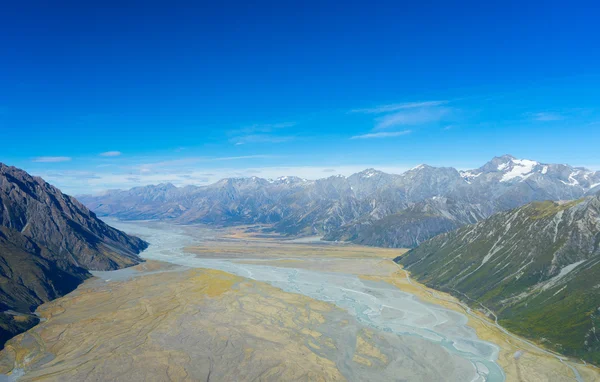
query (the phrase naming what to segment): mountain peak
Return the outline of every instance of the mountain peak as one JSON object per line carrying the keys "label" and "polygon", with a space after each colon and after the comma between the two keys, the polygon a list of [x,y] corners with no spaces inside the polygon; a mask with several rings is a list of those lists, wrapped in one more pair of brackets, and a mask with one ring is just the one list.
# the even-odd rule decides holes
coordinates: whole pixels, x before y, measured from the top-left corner
{"label": "mountain peak", "polygon": [[157,189],[163,189],[167,190],[169,189],[173,189],[177,188],[176,186],[169,182],[165,183],[161,183],[156,186]]}
{"label": "mountain peak", "polygon": [[281,176],[274,180],[272,179],[268,179],[268,183],[283,184],[290,185],[300,183],[306,183],[307,179],[302,178],[295,176]]}
{"label": "mountain peak", "polygon": [[503,160],[503,161],[510,160],[519,159],[510,154],[505,154],[503,155],[492,158],[494,159],[492,160],[496,159]]}
{"label": "mountain peak", "polygon": [[508,154],[506,154],[499,157],[495,157],[483,166],[476,170],[469,172],[474,174],[499,172],[507,174],[507,176],[504,181],[530,174],[536,166],[540,165],[539,162],[527,159],[520,159]]}
{"label": "mountain peak", "polygon": [[380,171],[373,168],[368,168],[358,173],[357,175],[364,178],[369,178],[378,175],[382,174],[384,173]]}
{"label": "mountain peak", "polygon": [[433,167],[426,164],[420,164],[410,169],[409,171],[417,171],[427,169],[433,168]]}

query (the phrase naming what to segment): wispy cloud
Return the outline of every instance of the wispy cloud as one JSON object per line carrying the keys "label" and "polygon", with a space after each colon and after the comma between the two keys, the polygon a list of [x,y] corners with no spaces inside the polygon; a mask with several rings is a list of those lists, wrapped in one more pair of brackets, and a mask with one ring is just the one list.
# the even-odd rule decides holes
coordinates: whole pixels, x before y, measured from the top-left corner
{"label": "wispy cloud", "polygon": [[275,158],[271,155],[259,154],[254,155],[236,156],[208,157],[190,157],[152,162],[129,166],[127,169],[146,174],[157,172],[171,171],[175,172],[190,171],[194,171],[201,163],[225,162],[247,160]]}
{"label": "wispy cloud", "polygon": [[119,151],[108,151],[100,154],[98,155],[105,157],[116,157],[121,155],[123,154]]}
{"label": "wispy cloud", "polygon": [[556,121],[564,119],[564,117],[562,114],[554,112],[538,112],[534,113],[530,113],[526,115],[536,121]]}
{"label": "wispy cloud", "polygon": [[450,113],[450,109],[443,107],[426,107],[415,110],[405,111],[389,114],[377,119],[377,123],[375,127],[376,130],[385,129],[397,126],[412,126],[441,121],[446,116]]}
{"label": "wispy cloud", "polygon": [[290,141],[294,139],[294,136],[281,136],[269,134],[252,134],[254,135],[249,135],[232,138],[230,141],[236,145],[252,144],[261,143],[281,143]]}
{"label": "wispy cloud", "polygon": [[101,177],[98,173],[91,171],[71,170],[53,171],[51,170],[47,172],[46,171],[45,176],[49,178],[71,178],[84,180],[85,179],[101,179]]}
{"label": "wispy cloud", "polygon": [[34,162],[41,163],[50,163],[65,162],[70,161],[73,159],[71,157],[61,156],[41,156],[43,157],[38,157],[33,159],[32,161]]}
{"label": "wispy cloud", "polygon": [[432,101],[412,102],[393,104],[383,105],[370,108],[356,109],[350,111],[353,113],[357,113],[376,114],[387,113],[402,110],[420,108],[426,108],[440,106],[448,103],[450,101],[442,100]]}
{"label": "wispy cloud", "polygon": [[236,156],[224,157],[220,157],[208,158],[205,160],[209,162],[214,161],[229,161],[236,160],[257,159],[262,159],[273,158],[273,156],[271,155],[266,155],[258,154],[258,155]]}
{"label": "wispy cloud", "polygon": [[288,135],[282,135],[278,133],[280,130],[292,127],[296,125],[296,122],[281,122],[283,123],[263,124],[255,124],[243,127],[239,129],[230,132],[230,143],[237,145],[268,143],[281,143],[293,140],[296,137]]}
{"label": "wispy cloud", "polygon": [[[382,171],[390,173],[401,173],[409,169],[410,165],[380,166],[370,163],[340,166],[333,167],[329,166],[288,166],[266,167],[197,167],[191,170],[187,167],[162,169],[149,173],[134,173],[123,169],[119,172],[111,171],[84,172],[72,171],[49,171],[34,174],[41,176],[46,180],[72,195],[79,195],[89,193],[99,193],[109,189],[125,189],[153,184],[166,183],[171,183],[177,186],[195,185],[200,186],[214,183],[224,178],[257,176],[268,179],[273,179],[283,176],[296,176],[308,179],[319,179],[334,173],[347,176],[365,169],[376,167]],[[209,174],[205,171],[212,170]]]}
{"label": "wispy cloud", "polygon": [[389,132],[381,132],[369,133],[361,135],[359,135],[351,137],[351,139],[365,139],[384,138],[388,138],[401,136],[410,134],[413,131],[409,130],[403,130],[405,131]]}
{"label": "wispy cloud", "polygon": [[243,127],[233,132],[238,133],[264,133],[271,132],[275,130],[286,128],[295,126],[298,123],[294,122],[281,122],[283,123],[261,124],[255,124]]}
{"label": "wispy cloud", "polygon": [[369,108],[352,110],[353,113],[376,114],[373,120],[374,127],[368,133],[352,136],[351,139],[360,139],[383,138],[398,137],[412,132],[406,128],[411,128],[415,129],[428,124],[446,122],[450,122],[451,116],[454,109],[446,105],[450,101],[442,100],[412,102],[396,104],[390,104]]}

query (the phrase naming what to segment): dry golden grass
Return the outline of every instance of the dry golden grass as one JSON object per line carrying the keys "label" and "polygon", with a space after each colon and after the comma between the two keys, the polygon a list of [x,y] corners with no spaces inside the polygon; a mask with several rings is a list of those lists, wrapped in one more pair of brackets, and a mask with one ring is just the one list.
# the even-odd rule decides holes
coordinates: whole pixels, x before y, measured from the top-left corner
{"label": "dry golden grass", "polygon": [[196,254],[204,257],[245,258],[329,258],[356,259],[366,259],[370,258],[391,259],[406,253],[407,249],[400,249],[369,247],[353,245],[301,243],[296,243],[277,240],[257,240],[253,242],[248,242],[240,240],[226,242],[214,241],[206,242],[201,246],[188,247],[184,249],[186,252]]}
{"label": "dry golden grass", "polygon": [[334,362],[315,353],[306,344],[308,340],[320,347],[330,346],[330,339],[318,331],[333,306],[299,295],[287,293],[263,283],[251,281],[221,271],[196,269],[187,271],[152,274],[98,286],[99,280],[88,282],[74,293],[44,305],[39,310],[45,321],[34,329],[11,340],[1,355],[0,372],[6,373],[14,366],[27,369],[28,373],[22,381],[43,380],[206,380],[212,369],[214,377],[230,380],[236,376],[258,377],[262,380],[288,380],[293,379],[327,381],[344,380]]}
{"label": "dry golden grass", "polygon": [[[346,319],[330,322],[336,307],[298,294],[286,293],[267,284],[212,270],[195,269],[184,271],[148,274],[125,281],[105,283],[99,280],[89,280],[74,293],[40,307],[39,312],[47,321],[10,341],[0,356],[0,373],[10,371],[14,366],[27,368],[28,373],[23,380],[206,380],[212,370],[212,378],[230,379],[244,375],[247,379],[336,381],[345,379],[335,363],[322,354],[340,349],[339,344],[323,327],[335,325],[334,332],[345,330],[351,323]],[[499,363],[505,371],[508,381],[573,381],[573,372],[555,358],[505,334],[480,312],[468,313],[454,297],[408,280],[404,272],[390,260],[408,251],[404,249],[388,249],[329,243],[296,243],[276,238],[258,237],[242,229],[225,232],[225,240],[206,241],[202,246],[186,248],[188,252],[204,257],[234,258],[242,262],[258,263],[257,258],[264,264],[297,267],[313,267],[321,259],[327,259],[331,267],[340,267],[340,271],[359,274],[365,279],[386,282],[421,299],[467,315],[479,338],[500,345]],[[378,346],[375,332],[365,329],[357,331],[354,352],[348,361],[364,368],[383,368],[392,361]],[[141,273],[173,269],[174,265],[150,261],[134,267]],[[585,381],[599,381],[598,370],[588,367],[577,367]],[[513,356],[520,350],[525,352],[518,360]],[[226,374],[215,375],[216,370]]]}

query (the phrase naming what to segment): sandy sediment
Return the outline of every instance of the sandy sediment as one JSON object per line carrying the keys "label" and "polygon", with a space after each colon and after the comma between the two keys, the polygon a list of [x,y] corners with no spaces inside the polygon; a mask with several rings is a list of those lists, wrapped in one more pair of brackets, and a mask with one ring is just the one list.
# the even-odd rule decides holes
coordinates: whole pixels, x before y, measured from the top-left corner
{"label": "sandy sediment", "polygon": [[[190,247],[185,249],[200,256],[236,259],[240,263],[312,270],[316,271],[349,273],[358,275],[365,279],[386,282],[416,296],[423,300],[467,315],[470,327],[474,328],[479,338],[494,343],[500,347],[498,362],[505,372],[508,381],[575,381],[575,376],[571,367],[575,367],[584,381],[600,381],[600,372],[596,367],[584,366],[577,362],[562,363],[556,357],[540,351],[526,342],[506,334],[496,327],[490,319],[480,312],[474,311],[467,312],[457,299],[450,295],[428,288],[414,280],[409,281],[404,271],[399,271],[399,267],[389,259],[407,252],[403,249],[385,249],[350,245],[332,246],[328,244],[322,245],[313,242],[298,246],[281,240],[250,237],[237,234],[231,236],[240,239],[231,241],[226,246],[215,251],[211,242],[203,243],[202,247]],[[285,253],[289,248],[294,255],[289,258],[279,258],[280,253]],[[240,260],[249,257],[253,260]]]}
{"label": "sandy sediment", "polygon": [[[409,279],[391,259],[405,251],[308,241],[298,242],[233,233],[179,227],[165,234],[138,226],[132,226],[156,242],[148,252],[149,258],[171,260],[178,265],[149,261],[134,268],[99,274],[71,294],[40,307],[39,312],[46,321],[14,339],[0,355],[0,373],[25,373],[21,380],[252,380],[361,380],[460,381],[473,379],[473,363],[418,335],[401,335],[364,325],[372,319],[350,314],[345,298],[373,294],[374,299],[395,304],[403,301],[417,308],[398,294],[407,293],[430,305],[435,317],[463,318],[482,340],[497,344],[500,348],[498,359],[509,381],[573,381],[573,371],[555,358],[501,331],[481,313],[468,311],[453,297],[427,288]],[[265,277],[273,285],[215,270],[188,268],[182,265],[199,266],[195,258],[206,259],[200,262],[245,275],[245,264],[251,278]],[[435,326],[447,334],[459,329],[462,346],[477,343],[467,331],[474,331],[462,324],[445,328],[442,321]],[[401,322],[402,311],[385,309],[380,312],[377,321]],[[578,369],[584,381],[599,381],[597,369],[570,364]],[[321,277],[330,278],[332,290],[313,289]],[[330,301],[327,294],[339,295],[340,288],[347,291]],[[445,314],[443,307],[457,313]],[[352,278],[365,281],[353,284]],[[400,297],[399,301],[388,299],[392,296]]]}
{"label": "sandy sediment", "polygon": [[33,329],[11,340],[0,356],[0,372],[23,371],[22,381],[43,380],[119,380],[123,381],[206,380],[300,380],[323,381],[348,380],[394,380],[400,375],[409,380],[426,381],[446,379],[460,381],[470,372],[468,363],[433,347],[425,340],[375,332],[358,324],[353,317],[332,305],[297,294],[286,293],[265,283],[249,280],[216,270],[195,269],[174,271],[169,264],[163,273],[158,263],[145,264],[118,281],[106,281],[98,277],[89,281],[73,293],[40,307],[39,312],[45,321]]}
{"label": "sandy sediment", "polygon": [[465,309],[464,305],[454,297],[446,293],[437,291],[420,284],[413,279],[409,279],[404,271],[398,270],[402,267],[396,266],[395,272],[387,276],[371,275],[364,275],[363,279],[382,281],[392,284],[402,290],[417,296],[424,301],[434,303],[467,315],[469,326],[475,330],[479,338],[494,343],[500,347],[498,362],[505,372],[507,381],[575,381],[575,376],[572,370],[568,365],[575,367],[584,381],[600,381],[600,373],[597,368],[589,366],[583,366],[573,362],[566,364],[561,362],[555,357],[541,351],[535,347],[529,345],[526,341],[518,339],[514,336],[508,335],[495,326],[491,320],[480,312]]}

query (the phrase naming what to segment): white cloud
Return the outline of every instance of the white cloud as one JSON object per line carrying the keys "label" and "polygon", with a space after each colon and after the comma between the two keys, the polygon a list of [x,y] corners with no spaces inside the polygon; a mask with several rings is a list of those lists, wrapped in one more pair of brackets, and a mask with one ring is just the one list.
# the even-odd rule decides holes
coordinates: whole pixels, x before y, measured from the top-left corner
{"label": "white cloud", "polygon": [[281,122],[283,123],[261,124],[256,124],[250,125],[234,131],[234,133],[255,133],[260,132],[265,133],[284,128],[292,127],[296,125],[296,122]]}
{"label": "white cloud", "polygon": [[262,159],[273,158],[273,156],[271,155],[248,155],[246,156],[238,156],[222,157],[218,157],[208,158],[205,160],[209,162],[214,161],[228,161],[235,160],[256,159]]}
{"label": "white cloud", "polygon": [[71,161],[72,159],[71,157],[61,156],[41,156],[43,157],[38,157],[33,159],[32,161],[34,162],[41,163],[53,163]]}
{"label": "white cloud", "polygon": [[283,129],[295,126],[297,122],[281,122],[283,123],[263,124],[257,124],[246,126],[236,130],[231,131],[229,134],[231,136],[230,143],[237,145],[263,143],[280,143],[289,141],[294,139],[296,137],[290,136],[284,136],[272,133],[274,132]]}
{"label": "white cloud", "polygon": [[374,114],[387,113],[400,110],[419,108],[426,108],[440,106],[449,102],[441,99],[440,101],[433,101],[413,102],[394,104],[383,105],[371,108],[355,109],[350,111],[353,113],[359,113]]}
{"label": "white cloud", "polygon": [[389,114],[377,119],[375,129],[385,129],[396,126],[419,125],[440,121],[449,114],[450,109],[437,107],[428,107],[419,109]]}
{"label": "white cloud", "polygon": [[252,134],[254,135],[249,135],[233,138],[229,141],[237,145],[251,144],[264,143],[281,143],[291,141],[296,137],[290,136],[281,136],[265,134]]}
{"label": "white cloud", "polygon": [[536,113],[532,113],[528,114],[533,120],[538,121],[556,121],[564,119],[563,115],[553,112],[538,112]]}
{"label": "white cloud", "polygon": [[275,158],[272,155],[256,154],[255,155],[235,156],[211,157],[190,157],[137,164],[131,165],[124,168],[129,171],[137,171],[146,174],[162,172],[169,173],[175,173],[185,171],[193,171],[204,163],[238,161],[242,160],[263,159]]}
{"label": "white cloud", "polygon": [[402,173],[413,166],[393,165],[379,166],[367,163],[360,165],[330,166],[294,166],[231,168],[198,167],[194,169],[186,168],[176,169],[172,168],[166,169],[160,169],[149,173],[125,171],[121,172],[89,172],[65,171],[61,172],[51,171],[35,173],[70,195],[97,194],[110,189],[128,189],[134,187],[163,183],[171,183],[177,186],[195,185],[200,186],[214,183],[224,178],[257,176],[262,178],[273,179],[283,176],[295,176],[313,180],[329,176],[333,173],[346,176],[359,172],[367,168],[376,168],[387,173]]}
{"label": "white cloud", "polygon": [[359,109],[351,111],[356,113],[379,114],[373,119],[374,126],[370,132],[363,134],[350,137],[354,139],[387,138],[409,134],[411,130],[383,132],[381,130],[399,130],[395,127],[415,127],[433,123],[448,122],[450,115],[454,109],[443,105],[450,101],[429,101],[384,105],[373,108]]}
{"label": "white cloud", "polygon": [[409,130],[403,130],[405,131],[389,132],[383,132],[369,133],[361,135],[359,135],[351,137],[351,139],[363,139],[384,138],[388,138],[401,136],[409,134],[413,131]]}
{"label": "white cloud", "polygon": [[114,157],[122,155],[123,154],[119,151],[106,151],[108,152],[104,152],[98,155],[108,157]]}

